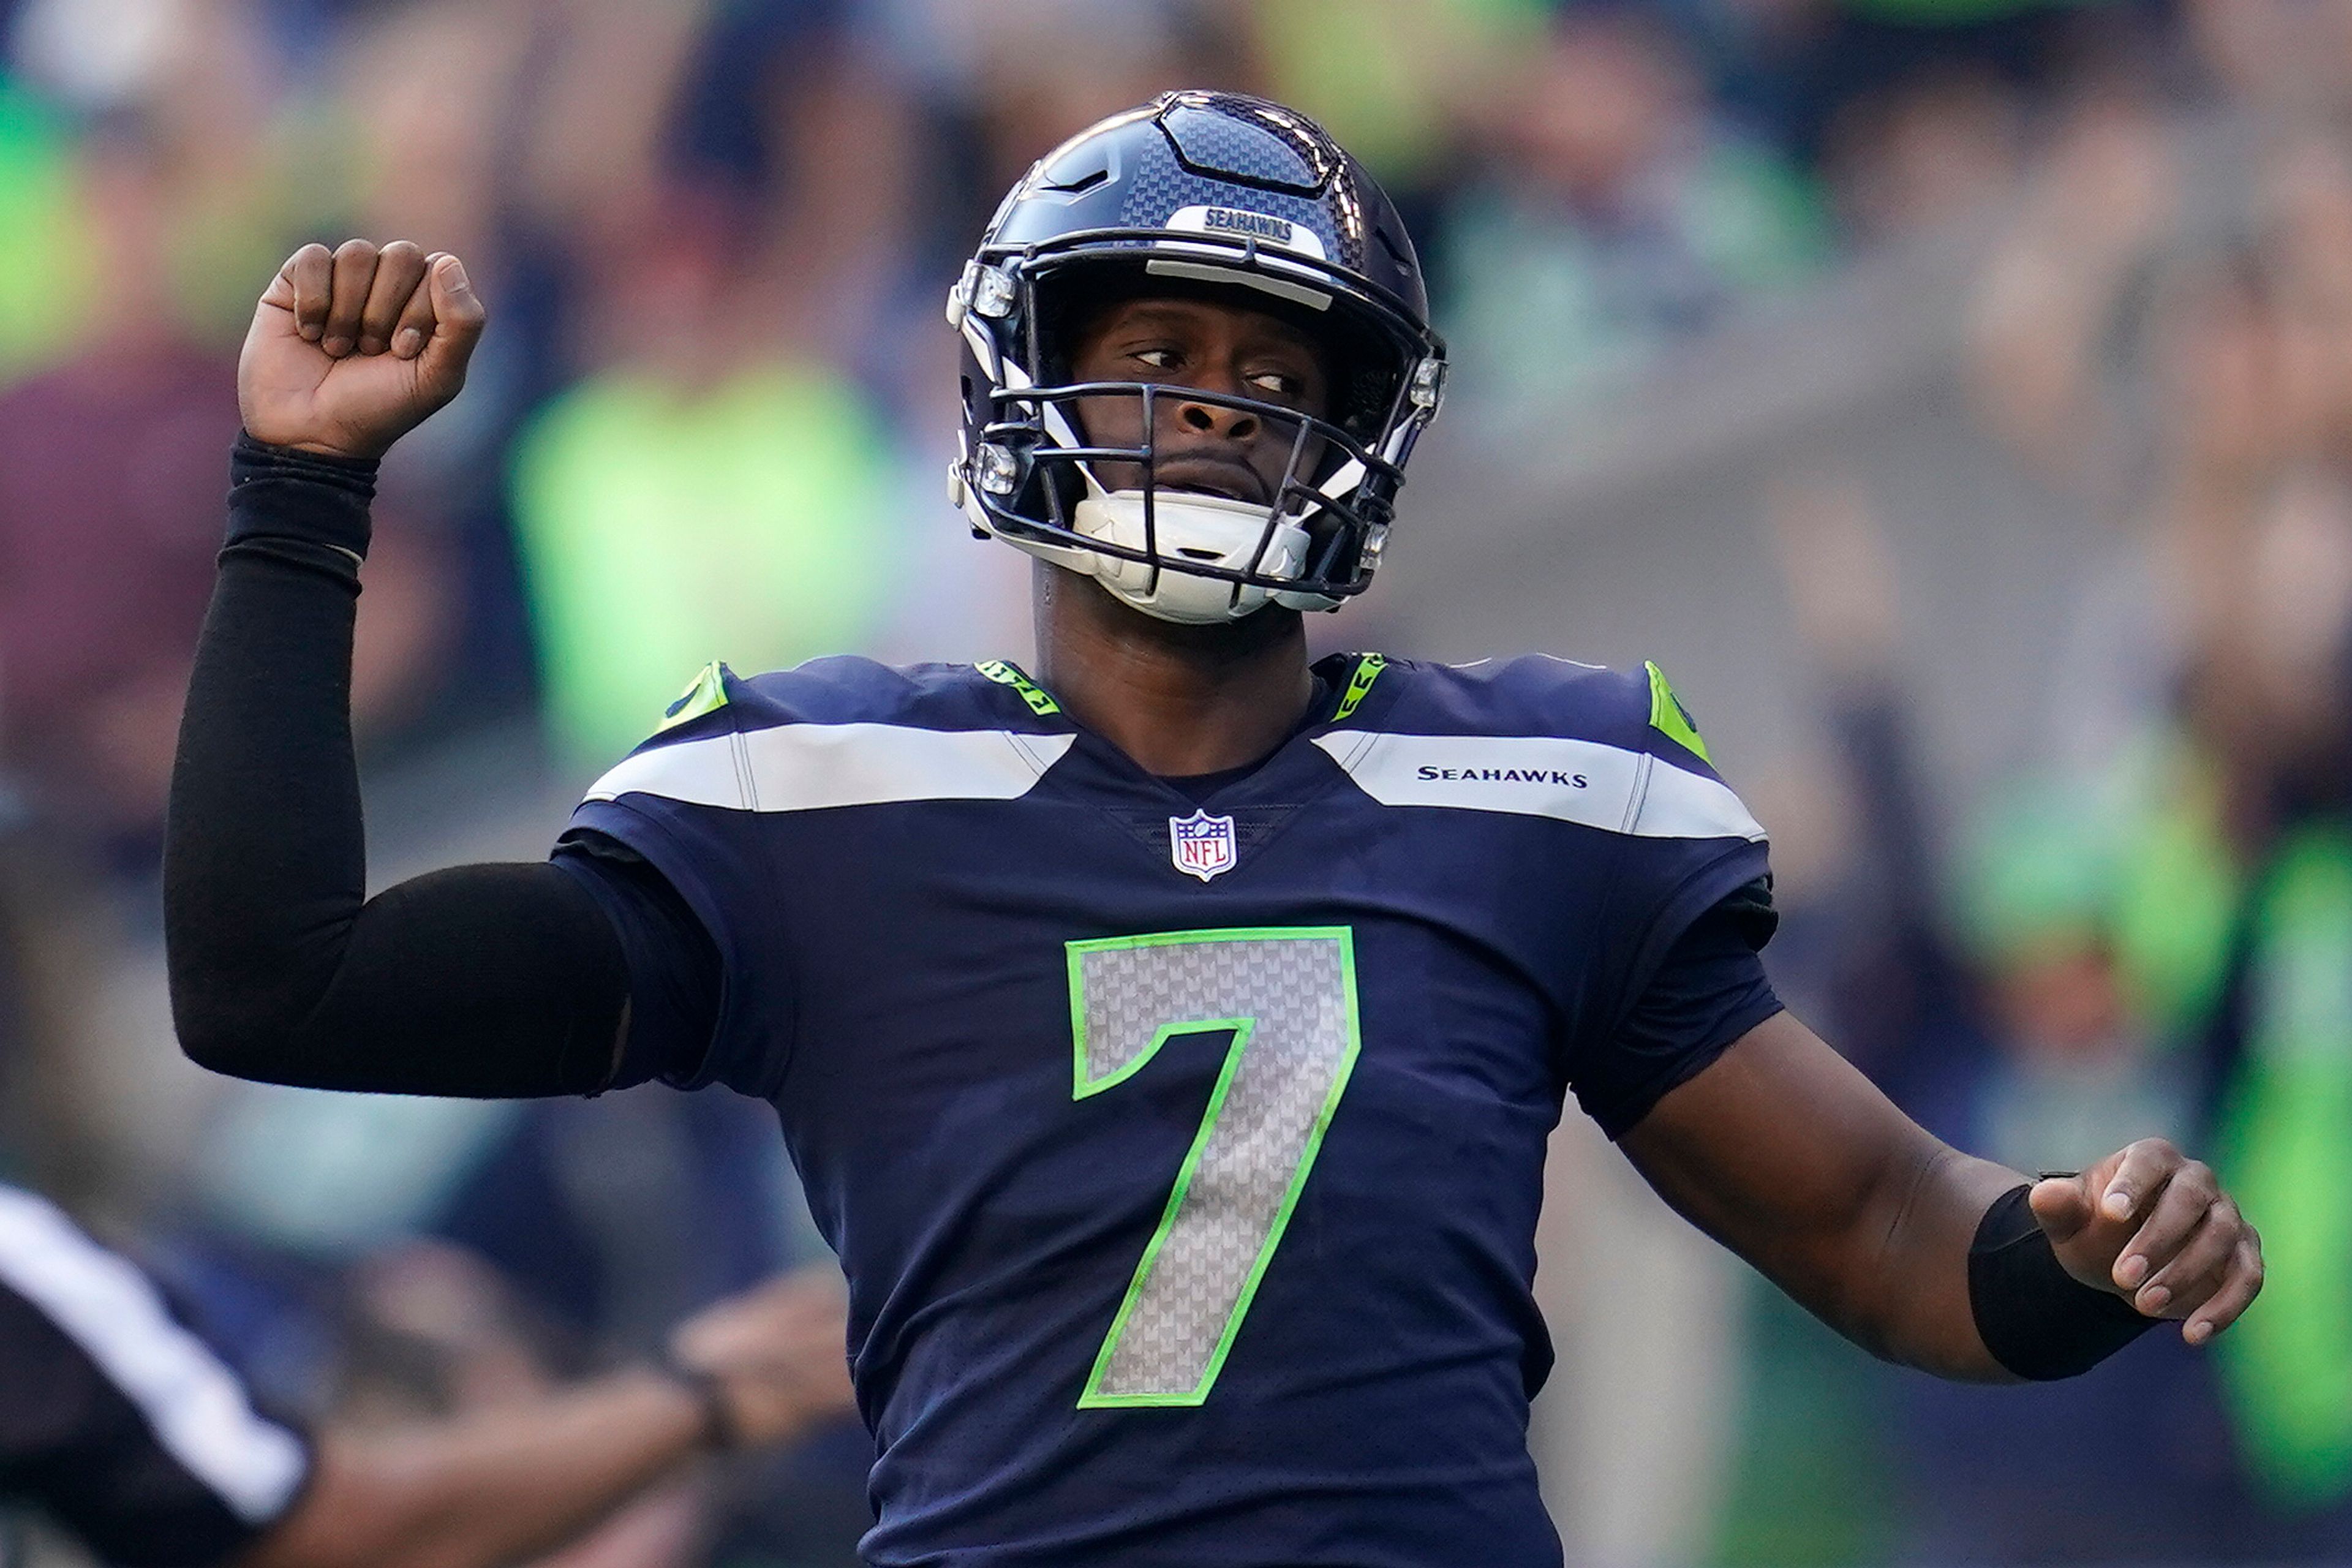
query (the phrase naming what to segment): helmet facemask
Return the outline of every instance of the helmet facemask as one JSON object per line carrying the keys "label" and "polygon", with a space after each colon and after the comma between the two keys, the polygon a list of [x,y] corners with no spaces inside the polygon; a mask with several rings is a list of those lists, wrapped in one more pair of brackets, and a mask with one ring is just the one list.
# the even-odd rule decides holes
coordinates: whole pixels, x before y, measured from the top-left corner
{"label": "helmet facemask", "polygon": [[[978,531],[1099,580],[1115,596],[1157,617],[1198,625],[1234,620],[1273,603],[1299,609],[1332,609],[1368,585],[1384,543],[1405,455],[1433,410],[1441,361],[1353,294],[1312,288],[1302,264],[1280,258],[1279,272],[1255,246],[1188,232],[1164,236],[1183,248],[1181,261],[1135,247],[1164,237],[1125,233],[1122,247],[979,258],[967,271],[950,307],[965,341],[966,446],[957,467],[963,504]],[[1069,379],[1068,341],[1083,312],[1123,299],[1160,295],[1204,296],[1281,316],[1318,342],[1330,374],[1329,417],[1310,416],[1286,403],[1164,383]],[[1185,455],[1160,450],[1159,420],[1168,398],[1244,414],[1264,426],[1256,439],[1286,446],[1286,460],[1265,499],[1240,500],[1165,483],[1160,471]],[[1122,397],[1138,400],[1138,445],[1091,441],[1081,405]]]}

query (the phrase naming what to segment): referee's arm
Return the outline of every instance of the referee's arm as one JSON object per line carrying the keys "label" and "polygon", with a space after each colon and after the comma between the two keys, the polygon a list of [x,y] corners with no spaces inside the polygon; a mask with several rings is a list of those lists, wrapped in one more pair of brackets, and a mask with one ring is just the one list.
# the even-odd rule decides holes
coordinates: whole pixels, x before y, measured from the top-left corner
{"label": "referee's arm", "polygon": [[169,1310],[148,1278],[34,1195],[0,1185],[0,1490],[26,1498],[122,1568],[492,1568],[553,1551],[717,1445],[781,1441],[847,1406],[837,1289],[789,1279],[719,1305],[681,1329],[676,1350],[692,1373],[646,1369],[619,1373],[540,1404],[386,1436],[306,1436],[258,1412],[237,1374]]}

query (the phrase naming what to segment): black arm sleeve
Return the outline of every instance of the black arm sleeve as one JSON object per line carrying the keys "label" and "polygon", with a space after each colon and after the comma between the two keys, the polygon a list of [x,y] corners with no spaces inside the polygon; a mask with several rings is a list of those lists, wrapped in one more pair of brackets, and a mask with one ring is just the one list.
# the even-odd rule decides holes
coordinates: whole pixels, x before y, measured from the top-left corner
{"label": "black arm sleeve", "polygon": [[184,1051],[200,1065],[237,1076],[309,1087],[480,1097],[595,1092],[611,1079],[625,1016],[626,961],[599,903],[572,877],[548,863],[469,866],[415,879],[366,900],[362,808],[348,714],[352,634],[375,465],[317,458],[240,438],[233,459],[227,542],[194,664],[173,780],[164,860],[165,931],[173,1014]]}

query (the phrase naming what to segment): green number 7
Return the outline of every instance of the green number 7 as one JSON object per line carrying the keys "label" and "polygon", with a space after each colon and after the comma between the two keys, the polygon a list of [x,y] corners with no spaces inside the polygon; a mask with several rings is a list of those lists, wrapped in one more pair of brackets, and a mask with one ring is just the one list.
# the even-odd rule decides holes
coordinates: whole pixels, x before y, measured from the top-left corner
{"label": "green number 7", "polygon": [[1170,932],[1066,943],[1075,1053],[1074,1097],[1082,1100],[1113,1088],[1143,1068],[1172,1036],[1230,1030],[1233,1041],[1162,1214],[1103,1342],[1078,1405],[1083,1408],[1199,1405],[1207,1399],[1298,1200],[1360,1048],[1351,931],[1348,927],[1284,927]]}

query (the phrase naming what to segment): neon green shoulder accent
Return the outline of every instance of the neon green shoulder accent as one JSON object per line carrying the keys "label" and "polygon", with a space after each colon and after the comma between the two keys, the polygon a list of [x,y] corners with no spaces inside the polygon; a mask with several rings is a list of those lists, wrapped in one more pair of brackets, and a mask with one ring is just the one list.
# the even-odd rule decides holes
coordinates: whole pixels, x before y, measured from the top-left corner
{"label": "neon green shoulder accent", "polygon": [[1013,689],[1034,713],[1044,716],[1058,714],[1060,710],[1056,701],[1008,661],[991,660],[976,664],[977,670],[989,679]]}
{"label": "neon green shoulder accent", "polygon": [[1711,765],[1711,757],[1705,742],[1674,692],[1666,677],[1655,662],[1645,662],[1651,694],[1650,725]]}
{"label": "neon green shoulder accent", "polygon": [[1331,721],[1336,723],[1350,717],[1370,692],[1373,684],[1388,662],[1383,655],[1377,653],[1361,655]]}
{"label": "neon green shoulder accent", "polygon": [[675,701],[669,705],[655,732],[661,732],[725,706],[729,700],[725,681],[728,672],[722,662],[713,661],[705,667]]}

